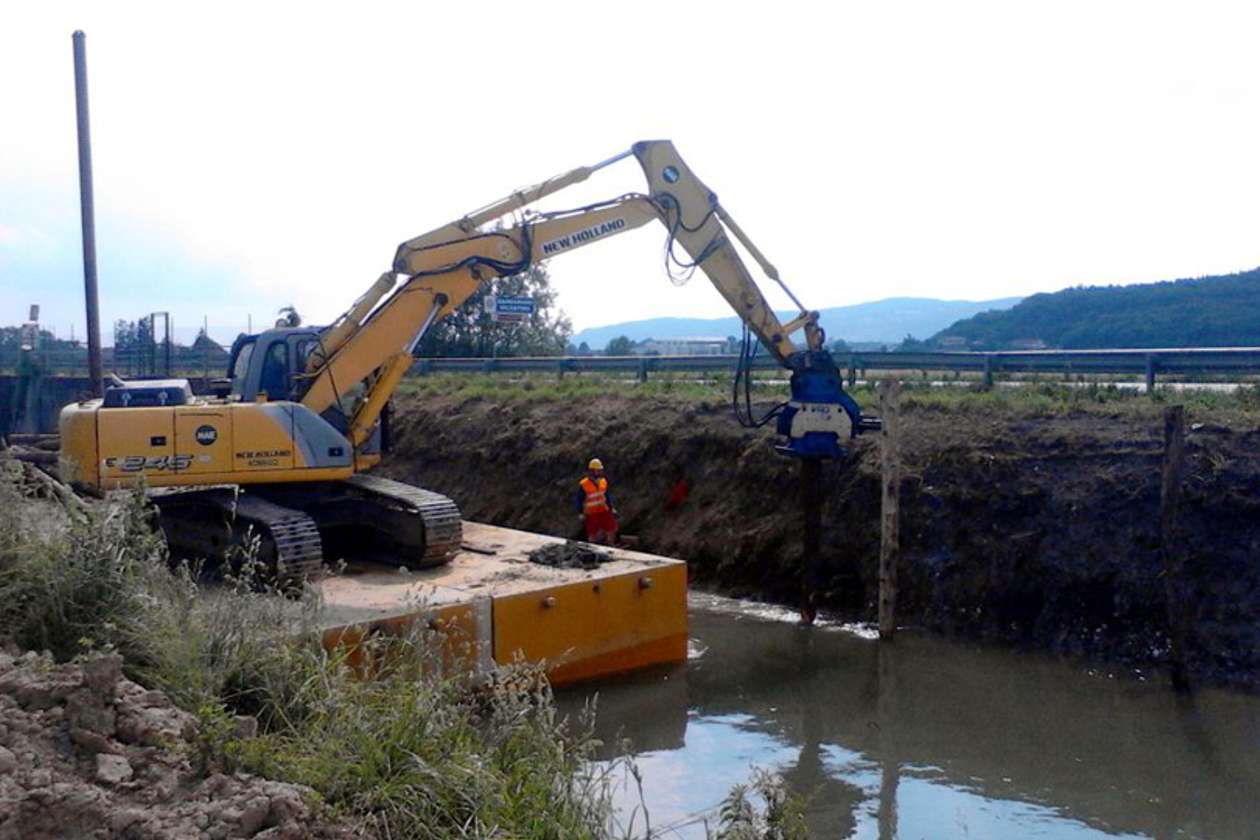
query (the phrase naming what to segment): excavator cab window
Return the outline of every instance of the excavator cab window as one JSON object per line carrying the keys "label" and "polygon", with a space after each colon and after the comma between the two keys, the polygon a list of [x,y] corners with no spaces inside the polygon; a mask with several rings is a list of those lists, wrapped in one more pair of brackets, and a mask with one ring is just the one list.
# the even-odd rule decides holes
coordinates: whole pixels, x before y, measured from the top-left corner
{"label": "excavator cab window", "polygon": [[287,346],[284,341],[276,341],[267,348],[266,355],[263,362],[258,390],[267,394],[268,400],[283,400],[288,398],[289,392],[289,372]]}
{"label": "excavator cab window", "polygon": [[294,349],[293,356],[294,362],[293,369],[296,373],[306,371],[308,358],[319,346],[319,338],[304,335],[292,338]]}
{"label": "excavator cab window", "polygon": [[300,400],[309,384],[309,377],[305,376],[308,359],[312,353],[318,349],[320,343],[318,334],[304,332],[289,335],[287,341],[289,345],[291,362],[288,393],[288,398],[294,400]]}
{"label": "excavator cab window", "polygon": [[242,335],[235,344],[228,373],[228,378],[230,382],[230,394],[237,399],[242,399],[243,391],[250,366],[251,359],[255,344],[254,336],[247,338]]}

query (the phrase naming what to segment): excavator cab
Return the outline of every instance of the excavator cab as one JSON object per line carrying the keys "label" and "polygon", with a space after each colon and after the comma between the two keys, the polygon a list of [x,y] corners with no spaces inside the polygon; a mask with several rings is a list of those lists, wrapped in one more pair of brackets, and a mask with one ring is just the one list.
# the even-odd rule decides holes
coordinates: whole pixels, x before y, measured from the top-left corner
{"label": "excavator cab", "polygon": [[229,393],[234,400],[244,402],[255,402],[265,393],[267,401],[299,400],[305,389],[305,373],[308,356],[320,346],[319,328],[308,327],[274,329],[257,335],[240,335],[233,345],[229,361],[228,376],[230,383]]}

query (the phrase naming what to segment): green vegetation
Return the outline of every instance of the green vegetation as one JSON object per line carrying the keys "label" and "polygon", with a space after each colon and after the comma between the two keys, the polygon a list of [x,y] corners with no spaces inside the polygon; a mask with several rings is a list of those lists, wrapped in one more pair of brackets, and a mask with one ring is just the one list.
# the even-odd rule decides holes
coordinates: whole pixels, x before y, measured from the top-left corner
{"label": "green vegetation", "polygon": [[359,817],[381,837],[450,836],[602,837],[612,817],[609,781],[613,770],[589,762],[596,744],[586,727],[558,719],[545,680],[537,673],[518,669],[510,678],[478,686],[466,679],[435,676],[429,669],[425,642],[397,639],[390,645],[391,669],[366,680],[315,650],[286,650],[266,667],[285,682],[286,693],[277,696],[261,693],[274,715],[259,737],[243,740],[234,738],[226,705],[206,704],[199,711],[208,733],[203,760],[214,769],[245,769],[268,777],[312,786],[340,813]]}
{"label": "green vegetation", "polygon": [[[902,371],[903,405],[908,409],[981,415],[994,414],[1046,417],[1081,411],[1103,415],[1157,416],[1165,403],[1182,403],[1193,420],[1260,424],[1260,384],[1245,385],[1234,391],[1156,389],[1154,396],[1111,379],[1071,381],[1035,377],[1002,381],[995,387],[986,390],[977,379],[958,379],[950,385],[934,384],[930,377],[909,378]],[[668,402],[720,410],[728,408],[731,397],[729,373],[706,374],[653,375],[647,382],[604,374],[556,375],[462,374],[436,374],[405,380],[399,392],[423,400],[427,398],[483,399],[498,402],[528,402],[539,403],[587,401],[604,397]],[[787,380],[758,377],[753,388],[754,401],[766,406],[787,398]],[[848,391],[864,411],[876,412],[879,400],[873,384],[863,383]]]}
{"label": "green vegetation", "polygon": [[1101,348],[1251,346],[1260,342],[1260,321],[1254,304],[1260,294],[1260,269],[1235,274],[1130,286],[1076,287],[1055,293],[1032,295],[1009,310],[984,312],[956,323],[929,340],[937,345],[946,337],[963,337],[972,349],[1000,349],[1024,340],[1042,340],[1049,348]]}
{"label": "green vegetation", "polygon": [[[527,356],[561,355],[565,352],[572,329],[570,321],[556,306],[556,293],[552,288],[545,264],[535,264],[519,274],[486,282],[459,307],[431,327],[421,342],[419,354],[423,356],[454,357]],[[487,295],[533,298],[535,310],[527,322],[520,324],[495,323],[484,310]]]}
{"label": "green vegetation", "polygon": [[[25,342],[22,326],[0,326],[0,351],[6,351],[17,352]],[[71,350],[77,347],[76,343],[56,338],[52,332],[46,329],[38,328],[38,342],[41,348],[56,350]]]}
{"label": "green vegetation", "polygon": [[[433,374],[407,379],[400,386],[399,395],[416,395],[421,398],[454,396],[512,401],[549,402],[593,399],[610,394],[653,400],[699,401],[729,403],[731,395],[730,373],[713,374],[653,375],[645,382],[639,382],[628,375],[586,374],[567,374],[562,378],[549,374],[508,375],[504,374]],[[763,392],[767,400],[786,392],[786,379],[779,384],[759,384],[755,389],[759,397]]]}
{"label": "green vegetation", "polygon": [[636,343],[624,334],[609,341],[604,351],[606,355],[613,356],[626,356],[631,354]]}
{"label": "green vegetation", "polygon": [[[370,681],[325,652],[309,626],[314,598],[293,602],[242,579],[211,593],[200,592],[191,574],[171,574],[142,500],[133,497],[106,505],[63,527],[39,535],[13,517],[22,507],[13,487],[5,484],[0,527],[0,623],[23,648],[48,649],[61,661],[89,649],[111,648],[123,653],[130,677],[166,692],[178,705],[197,714],[203,722],[200,762],[209,769],[244,770],[313,786],[337,813],[361,820],[381,837],[451,836],[602,837],[611,815],[608,770],[588,762],[595,744],[587,728],[558,719],[545,681],[538,673],[518,668],[483,686],[467,676],[437,676],[426,638],[397,640],[389,649],[389,668]],[[234,735],[233,715],[254,714],[262,728],[258,737],[242,739]]]}
{"label": "green vegetation", "polygon": [[[319,599],[309,591],[298,599],[267,590],[249,561],[242,576],[207,588],[188,567],[172,572],[142,495],[124,495],[68,513],[53,500],[33,500],[19,464],[0,461],[0,640],[47,651],[61,662],[97,649],[121,652],[128,676],[167,695],[201,722],[190,759],[205,772],[242,770],[314,788],[332,815],[352,821],[379,838],[444,837],[598,838],[628,836],[613,810],[612,786],[633,767],[631,761],[595,762],[590,713],[575,722],[559,717],[545,677],[536,669],[515,666],[481,678],[465,670],[443,674],[436,644],[425,634],[379,642],[368,661],[377,663],[370,679],[339,656],[325,652],[314,624]],[[753,788],[768,808],[751,807],[746,789],[736,789],[722,809],[717,838],[802,837],[799,804],[767,777],[757,779]],[[257,720],[257,734],[240,725],[240,714]]]}

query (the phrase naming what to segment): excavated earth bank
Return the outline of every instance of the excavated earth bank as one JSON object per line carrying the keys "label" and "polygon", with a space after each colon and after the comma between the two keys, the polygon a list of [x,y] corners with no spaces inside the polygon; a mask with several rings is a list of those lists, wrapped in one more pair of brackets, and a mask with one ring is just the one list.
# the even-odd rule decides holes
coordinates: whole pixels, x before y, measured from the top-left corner
{"label": "excavated earth bank", "polygon": [[[902,555],[899,621],[942,633],[1142,666],[1165,662],[1168,649],[1165,599],[1159,547],[1159,509],[1162,430],[1159,411],[1072,411],[1039,418],[1013,411],[915,408],[912,400],[903,412]],[[469,519],[569,537],[578,536],[572,495],[586,460],[598,454],[607,466],[624,533],[638,536],[640,549],[685,559],[694,583],[728,593],[798,603],[801,550],[796,463],[773,452],[773,432],[740,428],[725,405],[609,395],[586,401],[498,400],[457,395],[396,400],[396,442],[383,471],[452,496]],[[1214,682],[1260,689],[1260,429],[1220,426],[1194,414],[1187,446],[1187,478],[1180,522],[1187,583],[1184,604],[1193,619],[1187,657],[1193,675]],[[850,617],[874,618],[879,544],[879,461],[877,440],[862,440],[848,461],[826,467],[823,606]],[[686,500],[676,503],[680,479],[688,485]]]}
{"label": "excavated earth bank", "polygon": [[[232,775],[199,771],[191,763],[198,734],[195,720],[158,691],[148,690],[122,677],[122,658],[113,654],[97,655],[78,663],[59,665],[32,652],[17,657],[0,651],[0,840],[42,840],[46,838],[128,838],[135,840],[254,838],[261,840],[347,839],[357,835],[349,826],[337,826],[319,815],[311,789],[237,773]],[[238,726],[257,725],[251,718],[240,718]]]}

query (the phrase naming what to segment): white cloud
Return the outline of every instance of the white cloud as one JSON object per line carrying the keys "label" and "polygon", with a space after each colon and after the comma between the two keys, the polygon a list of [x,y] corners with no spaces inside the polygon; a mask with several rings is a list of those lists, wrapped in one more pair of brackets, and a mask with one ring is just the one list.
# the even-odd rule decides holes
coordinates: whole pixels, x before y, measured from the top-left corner
{"label": "white cloud", "polygon": [[54,241],[49,235],[37,227],[27,224],[6,224],[0,220],[0,247],[14,248],[19,247],[47,247]]}

